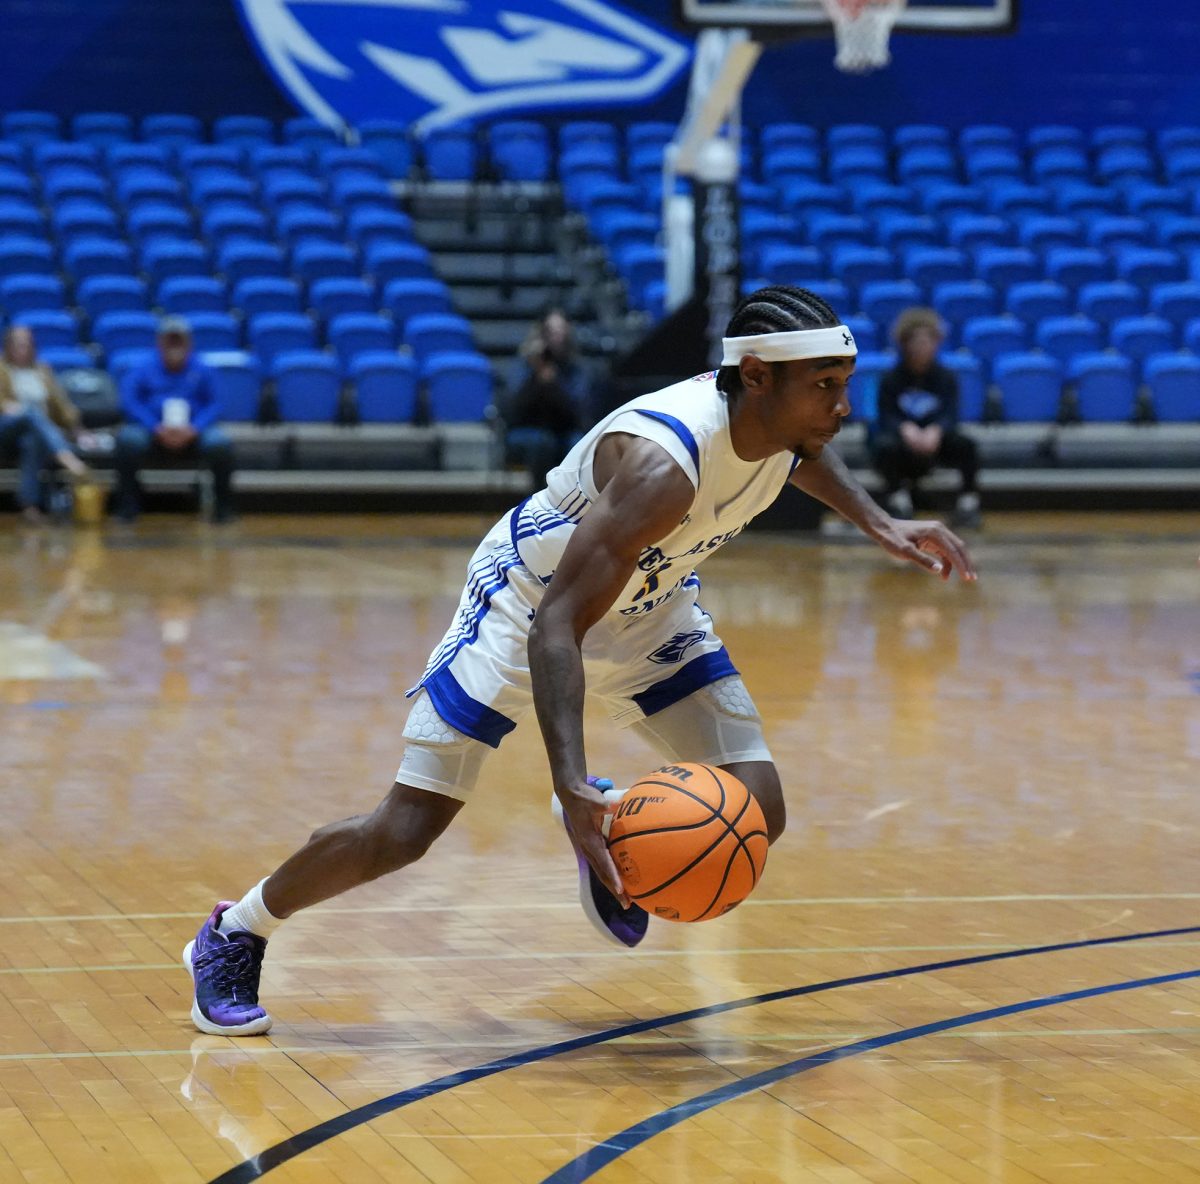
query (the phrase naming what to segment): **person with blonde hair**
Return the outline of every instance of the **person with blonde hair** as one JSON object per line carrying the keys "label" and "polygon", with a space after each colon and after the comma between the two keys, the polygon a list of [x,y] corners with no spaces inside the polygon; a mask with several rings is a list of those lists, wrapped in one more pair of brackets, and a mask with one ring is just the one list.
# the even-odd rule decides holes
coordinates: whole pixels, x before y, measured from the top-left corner
{"label": "person with blonde hair", "polygon": [[895,517],[910,518],[913,512],[912,487],[936,466],[958,470],[961,482],[954,518],[957,525],[978,526],[981,507],[977,488],[978,452],[975,442],[959,430],[959,390],[956,375],[936,359],[946,333],[941,317],[931,308],[910,308],[898,316],[891,333],[901,356],[896,366],[879,380],[877,422],[870,444],[873,462],[885,483],[885,497],[888,508]]}

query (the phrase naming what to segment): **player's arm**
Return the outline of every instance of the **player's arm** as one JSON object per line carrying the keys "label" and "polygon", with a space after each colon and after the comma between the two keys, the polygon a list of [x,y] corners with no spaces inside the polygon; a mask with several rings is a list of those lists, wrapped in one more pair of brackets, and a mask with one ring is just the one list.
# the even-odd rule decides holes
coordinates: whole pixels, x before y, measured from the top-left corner
{"label": "player's arm", "polygon": [[528,644],[534,703],[549,759],[553,784],[579,848],[614,894],[624,900],[619,878],[599,832],[605,808],[602,795],[587,785],[583,730],[585,680],[581,647],[587,631],[605,615],[629,580],[644,549],[668,535],[688,513],[696,491],[683,469],[659,445],[639,437],[617,434],[604,437],[597,448],[593,472],[600,495],[572,535],[536,614]]}
{"label": "player's arm", "polygon": [[840,514],[891,554],[909,561],[946,579],[955,571],[965,580],[975,580],[976,574],[964,542],[938,521],[905,521],[894,519],[882,510],[849,470],[836,450],[826,446],[818,459],[804,461],[796,467],[790,479],[791,483]]}

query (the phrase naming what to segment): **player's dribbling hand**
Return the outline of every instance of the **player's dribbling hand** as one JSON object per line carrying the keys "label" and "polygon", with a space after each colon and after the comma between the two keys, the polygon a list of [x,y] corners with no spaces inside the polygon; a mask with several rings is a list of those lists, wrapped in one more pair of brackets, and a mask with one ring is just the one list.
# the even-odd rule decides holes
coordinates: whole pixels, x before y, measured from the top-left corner
{"label": "player's dribbling hand", "polygon": [[975,581],[977,577],[965,543],[940,522],[892,520],[888,532],[879,539],[880,545],[892,555],[910,561],[947,581],[955,570],[963,581]]}
{"label": "player's dribbling hand", "polygon": [[617,869],[608,851],[602,832],[605,817],[612,807],[600,791],[584,782],[575,787],[556,792],[562,805],[568,832],[573,842],[609,890],[626,909],[631,903],[623,890]]}

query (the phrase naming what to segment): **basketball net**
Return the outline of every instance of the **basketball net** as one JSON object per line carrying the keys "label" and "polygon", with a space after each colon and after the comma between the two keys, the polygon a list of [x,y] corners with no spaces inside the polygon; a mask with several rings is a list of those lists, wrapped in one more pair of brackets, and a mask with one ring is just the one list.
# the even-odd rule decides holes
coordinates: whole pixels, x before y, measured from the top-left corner
{"label": "basketball net", "polygon": [[837,43],[836,68],[849,73],[865,73],[884,67],[890,62],[889,37],[894,26],[905,6],[906,0],[821,0],[834,25]]}

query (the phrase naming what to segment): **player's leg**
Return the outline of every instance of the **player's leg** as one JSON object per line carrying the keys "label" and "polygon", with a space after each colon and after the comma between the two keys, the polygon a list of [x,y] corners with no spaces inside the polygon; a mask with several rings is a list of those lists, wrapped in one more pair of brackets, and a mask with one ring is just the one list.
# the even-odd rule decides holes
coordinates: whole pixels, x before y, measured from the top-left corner
{"label": "player's leg", "polygon": [[954,524],[971,527],[978,526],[980,518],[980,500],[978,492],[978,448],[974,440],[965,434],[953,429],[944,433],[936,460],[936,464],[958,470],[960,477],[960,490],[955,511]]}

